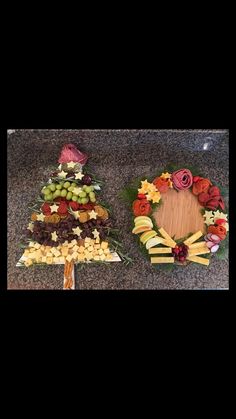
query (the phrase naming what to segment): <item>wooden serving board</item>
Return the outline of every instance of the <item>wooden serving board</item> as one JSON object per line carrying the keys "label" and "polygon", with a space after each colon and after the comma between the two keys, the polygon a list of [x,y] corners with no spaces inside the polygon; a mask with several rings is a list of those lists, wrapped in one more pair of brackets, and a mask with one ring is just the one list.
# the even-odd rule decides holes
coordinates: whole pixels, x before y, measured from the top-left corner
{"label": "wooden serving board", "polygon": [[173,189],[169,189],[168,192],[161,194],[162,201],[162,205],[154,212],[153,216],[155,219],[158,227],[163,227],[172,238],[175,234],[175,240],[184,237],[190,233],[194,233],[200,230],[205,234],[206,230],[203,217],[200,211],[203,207],[199,203],[197,197],[189,189],[184,191],[177,191]]}

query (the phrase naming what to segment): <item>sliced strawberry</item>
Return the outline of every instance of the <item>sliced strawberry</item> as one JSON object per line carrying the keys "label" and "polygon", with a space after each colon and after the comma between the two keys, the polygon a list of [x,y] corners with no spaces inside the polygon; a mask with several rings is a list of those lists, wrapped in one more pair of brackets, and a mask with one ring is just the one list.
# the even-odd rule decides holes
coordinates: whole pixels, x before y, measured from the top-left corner
{"label": "sliced strawberry", "polygon": [[146,199],[146,195],[144,194],[139,194],[137,195],[138,199]]}
{"label": "sliced strawberry", "polygon": [[224,219],[217,219],[215,222],[215,224],[220,225],[222,225],[228,222]]}
{"label": "sliced strawberry", "polygon": [[70,200],[69,205],[72,209],[73,211],[77,211],[78,210],[80,206],[77,202],[71,201]]}
{"label": "sliced strawberry", "polygon": [[50,206],[49,204],[45,202],[41,207],[41,209],[44,215],[51,215],[51,211]]}

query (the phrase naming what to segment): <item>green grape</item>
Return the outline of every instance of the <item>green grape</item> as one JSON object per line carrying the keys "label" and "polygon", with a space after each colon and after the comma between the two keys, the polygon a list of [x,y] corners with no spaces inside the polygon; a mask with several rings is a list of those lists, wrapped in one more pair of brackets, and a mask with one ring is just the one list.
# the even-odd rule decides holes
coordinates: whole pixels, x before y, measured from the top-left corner
{"label": "green grape", "polygon": [[70,186],[68,189],[68,191],[73,192],[74,187]]}
{"label": "green grape", "polygon": [[85,197],[81,198],[82,205],[83,204],[87,204],[89,202],[89,198],[86,198]]}
{"label": "green grape", "polygon": [[80,204],[82,204],[82,200],[83,198],[78,197],[77,202]]}
{"label": "green grape", "polygon": [[90,199],[93,198],[95,198],[95,193],[94,192],[90,192],[89,195]]}
{"label": "green grape", "polygon": [[90,200],[93,204],[94,203],[96,202],[96,198],[94,197],[95,198],[90,198]]}
{"label": "green grape", "polygon": [[71,185],[72,187],[76,187],[78,185],[74,182],[72,182]]}
{"label": "green grape", "polygon": [[85,191],[81,191],[79,194],[79,197],[84,198],[85,198],[87,194],[86,193]]}
{"label": "green grape", "polygon": [[43,191],[43,194],[46,195],[50,194],[51,193],[50,189],[46,187]]}
{"label": "green grape", "polygon": [[85,190],[86,190],[87,186],[88,185],[83,185],[82,189]]}
{"label": "green grape", "polygon": [[59,183],[63,188],[64,181],[60,181]]}
{"label": "green grape", "polygon": [[53,194],[53,199],[54,199],[61,196],[61,191],[57,189],[56,189],[54,193]]}
{"label": "green grape", "polygon": [[71,193],[73,192],[68,192],[66,196],[67,201],[68,200],[71,200],[73,194]]}
{"label": "green grape", "polygon": [[66,181],[63,186],[64,186],[65,189],[67,189],[71,186],[70,182]]}
{"label": "green grape", "polygon": [[61,193],[61,197],[66,197],[67,193],[67,190],[66,189],[62,189]]}
{"label": "green grape", "polygon": [[72,201],[77,202],[78,198],[76,195],[73,195],[72,197]]}
{"label": "green grape", "polygon": [[56,184],[56,188],[57,190],[61,190],[62,189],[62,185],[60,184]]}
{"label": "green grape", "polygon": [[94,186],[92,184],[90,187],[91,191],[94,191]]}
{"label": "green grape", "polygon": [[90,193],[91,191],[91,187],[90,186],[86,186],[85,191],[87,192],[85,193]]}
{"label": "green grape", "polygon": [[52,193],[48,193],[50,194],[45,195],[45,199],[46,201],[50,201],[54,198],[53,197]]}
{"label": "green grape", "polygon": [[47,187],[53,192],[57,189],[56,188],[55,184],[51,183],[53,184],[51,184]]}

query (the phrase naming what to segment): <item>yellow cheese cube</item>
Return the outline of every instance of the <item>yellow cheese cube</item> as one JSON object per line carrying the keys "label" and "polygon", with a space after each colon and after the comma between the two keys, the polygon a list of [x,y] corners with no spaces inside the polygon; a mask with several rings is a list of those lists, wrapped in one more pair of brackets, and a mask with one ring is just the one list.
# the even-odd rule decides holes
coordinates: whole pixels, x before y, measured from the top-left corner
{"label": "yellow cheese cube", "polygon": [[95,240],[96,245],[97,244],[100,243],[100,238],[98,236]]}
{"label": "yellow cheese cube", "polygon": [[105,259],[106,260],[111,260],[112,258],[112,254],[110,253],[108,254],[106,254]]}
{"label": "yellow cheese cube", "polygon": [[93,256],[90,251],[85,257],[87,260],[92,260],[93,258]]}
{"label": "yellow cheese cube", "polygon": [[23,254],[25,256],[26,256],[30,253],[29,249],[26,249]]}
{"label": "yellow cheese cube", "polygon": [[67,255],[66,260],[69,262],[71,262],[72,258],[72,255]]}
{"label": "yellow cheese cube", "polygon": [[34,245],[35,243],[31,241],[29,244],[29,247],[34,247]]}
{"label": "yellow cheese cube", "polygon": [[51,246],[46,246],[45,249],[46,253],[47,252],[51,249]]}
{"label": "yellow cheese cube", "polygon": [[93,253],[94,257],[96,255],[98,255],[98,249],[94,249],[92,253]]}
{"label": "yellow cheese cube", "polygon": [[90,243],[91,239],[90,237],[86,237],[85,239],[85,243]]}
{"label": "yellow cheese cube", "polygon": [[72,257],[75,261],[77,259],[78,255],[78,253],[76,252],[74,252],[72,253]]}
{"label": "yellow cheese cube", "polygon": [[93,250],[93,246],[89,246],[88,249],[89,252],[92,252]]}
{"label": "yellow cheese cube", "polygon": [[42,258],[42,262],[45,263],[46,263],[46,256],[43,256]]}
{"label": "yellow cheese cube", "polygon": [[93,245],[95,244],[95,240],[94,239],[90,239],[90,245],[94,246]]}
{"label": "yellow cheese cube", "polygon": [[104,249],[104,254],[109,254],[110,253],[110,249],[108,248],[106,249]]}
{"label": "yellow cheese cube", "polygon": [[78,253],[77,261],[78,260],[79,261],[83,261],[85,259],[85,255],[82,253]]}
{"label": "yellow cheese cube", "polygon": [[69,242],[67,241],[69,240],[67,240],[63,242],[63,245],[67,246]]}
{"label": "yellow cheese cube", "polygon": [[100,244],[95,244],[94,247],[96,249],[100,249]]}
{"label": "yellow cheese cube", "polygon": [[51,252],[47,252],[46,255],[48,257],[52,257],[53,256]]}
{"label": "yellow cheese cube", "polygon": [[63,263],[61,264],[65,263],[65,257],[64,256],[60,256],[59,259],[60,263]]}
{"label": "yellow cheese cube", "polygon": [[102,255],[103,254],[103,250],[101,249],[99,249],[98,252],[99,255]]}
{"label": "yellow cheese cube", "polygon": [[71,244],[74,245],[72,246],[77,245],[77,240],[75,239],[74,238],[71,242]]}
{"label": "yellow cheese cube", "polygon": [[101,245],[101,249],[107,249],[108,247],[108,242],[102,241]]}
{"label": "yellow cheese cube", "polygon": [[103,253],[101,256],[100,254],[100,260],[104,261],[106,257]]}
{"label": "yellow cheese cube", "polygon": [[35,243],[34,247],[35,249],[39,249],[41,245],[39,243]]}
{"label": "yellow cheese cube", "polygon": [[54,263],[58,263],[59,262],[59,258],[57,257],[53,257],[53,261]]}
{"label": "yellow cheese cube", "polygon": [[53,257],[46,257],[46,263],[48,264],[52,264],[53,262]]}
{"label": "yellow cheese cube", "polygon": [[34,259],[36,257],[35,252],[30,252],[28,256],[27,255],[28,259]]}
{"label": "yellow cheese cube", "polygon": [[83,253],[85,251],[85,247],[84,246],[80,246],[78,250],[79,253]]}
{"label": "yellow cheese cube", "polygon": [[29,250],[29,252],[32,252],[30,253],[34,252],[35,252],[35,251],[34,247],[31,247]]}
{"label": "yellow cheese cube", "polygon": [[73,251],[77,251],[79,248],[79,246],[77,244],[73,246]]}
{"label": "yellow cheese cube", "polygon": [[29,259],[24,262],[25,266],[27,266],[27,267],[33,264],[32,260]]}
{"label": "yellow cheese cube", "polygon": [[99,255],[95,255],[94,258],[94,260],[99,261],[100,260],[100,256]]}
{"label": "yellow cheese cube", "polygon": [[90,244],[89,242],[85,242],[85,246],[84,244],[85,248],[87,248],[91,245]]}
{"label": "yellow cheese cube", "polygon": [[63,247],[62,246],[61,253],[63,256],[67,256],[68,254],[68,247]]}
{"label": "yellow cheese cube", "polygon": [[68,245],[68,248],[72,248],[74,246],[71,241]]}

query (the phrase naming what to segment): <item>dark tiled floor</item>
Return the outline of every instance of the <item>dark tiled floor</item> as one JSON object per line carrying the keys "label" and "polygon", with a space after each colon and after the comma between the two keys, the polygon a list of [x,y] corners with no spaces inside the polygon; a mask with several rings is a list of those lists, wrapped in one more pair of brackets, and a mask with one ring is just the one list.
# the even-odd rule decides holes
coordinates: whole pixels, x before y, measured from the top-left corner
{"label": "dark tiled floor", "polygon": [[29,222],[28,203],[36,197],[40,188],[40,182],[46,181],[51,167],[56,165],[62,145],[67,142],[73,142],[80,148],[91,156],[89,163],[98,177],[106,181],[103,191],[103,197],[112,206],[117,225],[121,230],[120,239],[133,258],[135,263],[127,268],[120,263],[113,263],[107,266],[84,266],[82,271],[76,272],[76,289],[211,289],[228,288],[228,261],[213,260],[208,269],[193,264],[184,268],[178,267],[172,272],[156,271],[140,254],[130,231],[130,212],[117,196],[119,192],[130,180],[143,174],[150,175],[166,164],[171,162],[185,166],[196,164],[204,174],[217,184],[228,187],[228,132],[224,130],[201,131],[149,130],[81,130],[17,130],[8,137],[8,289],[62,289],[63,266],[56,266],[25,268],[16,268],[16,264],[22,253],[16,244],[20,241],[22,230]]}

